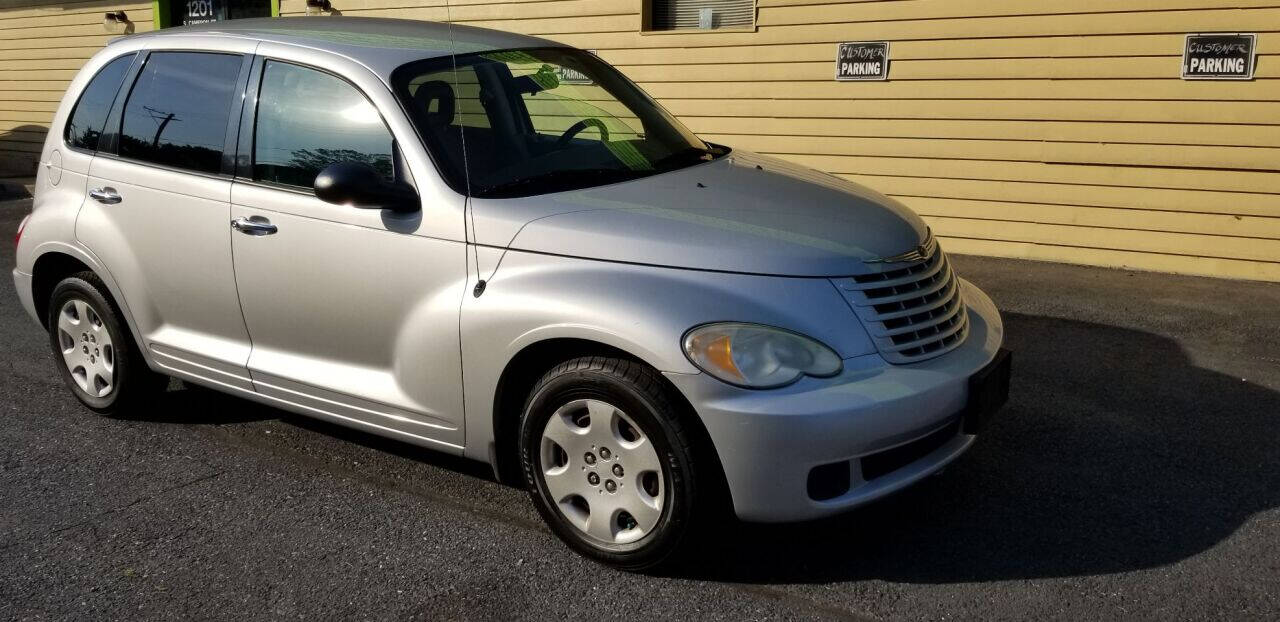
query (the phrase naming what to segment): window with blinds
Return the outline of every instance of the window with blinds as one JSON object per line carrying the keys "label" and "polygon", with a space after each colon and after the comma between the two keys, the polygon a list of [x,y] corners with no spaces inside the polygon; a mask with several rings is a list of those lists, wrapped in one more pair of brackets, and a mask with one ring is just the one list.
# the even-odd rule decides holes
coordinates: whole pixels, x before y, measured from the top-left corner
{"label": "window with blinds", "polygon": [[712,29],[732,27],[748,27],[754,25],[755,0],[649,0],[650,14],[649,26],[651,30],[704,29]]}

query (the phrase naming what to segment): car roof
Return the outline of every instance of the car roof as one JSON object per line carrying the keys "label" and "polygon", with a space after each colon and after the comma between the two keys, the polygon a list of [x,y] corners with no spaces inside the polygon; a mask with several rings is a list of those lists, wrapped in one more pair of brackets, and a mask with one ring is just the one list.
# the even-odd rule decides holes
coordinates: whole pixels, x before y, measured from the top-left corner
{"label": "car roof", "polygon": [[438,22],[384,18],[326,16],[322,17],[289,17],[240,19],[197,25],[176,27],[135,35],[129,38],[166,39],[193,35],[208,36],[228,36],[331,51],[353,59],[385,76],[405,62],[446,56],[453,52],[463,54],[512,49],[565,46],[550,40],[496,30]]}

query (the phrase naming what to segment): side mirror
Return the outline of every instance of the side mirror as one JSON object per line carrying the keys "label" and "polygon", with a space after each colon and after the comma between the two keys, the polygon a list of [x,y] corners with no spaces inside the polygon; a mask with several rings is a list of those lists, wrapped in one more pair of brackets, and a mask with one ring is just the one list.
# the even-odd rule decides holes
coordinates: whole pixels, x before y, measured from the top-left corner
{"label": "side mirror", "polygon": [[329,165],[318,174],[313,185],[316,196],[325,202],[367,209],[386,209],[398,212],[414,212],[420,210],[420,199],[416,191],[407,184],[388,182],[371,166],[363,162],[347,161]]}

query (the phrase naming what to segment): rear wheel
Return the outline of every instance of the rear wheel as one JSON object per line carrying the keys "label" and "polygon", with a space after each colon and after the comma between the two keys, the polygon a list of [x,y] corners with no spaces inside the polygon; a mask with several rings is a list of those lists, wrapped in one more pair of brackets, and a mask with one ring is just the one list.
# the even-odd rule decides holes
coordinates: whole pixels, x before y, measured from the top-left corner
{"label": "rear wheel", "polygon": [[162,390],[167,383],[167,377],[151,372],[141,355],[102,283],[93,273],[85,272],[64,279],[55,286],[50,300],[48,320],[50,343],[65,383],[83,404],[100,414],[114,414]]}
{"label": "rear wheel", "polygon": [[647,570],[674,559],[700,517],[708,512],[698,501],[699,469],[692,443],[660,377],[652,369],[628,360],[602,357],[584,357],[562,363],[544,375],[531,392],[522,417],[520,451],[527,486],[537,508],[552,530],[573,549],[597,561],[629,570]]}

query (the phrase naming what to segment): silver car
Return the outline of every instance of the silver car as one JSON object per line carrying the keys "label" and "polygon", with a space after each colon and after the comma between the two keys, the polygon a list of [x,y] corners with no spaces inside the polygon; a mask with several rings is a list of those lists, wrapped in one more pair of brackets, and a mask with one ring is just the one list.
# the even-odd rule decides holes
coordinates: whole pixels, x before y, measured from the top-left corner
{"label": "silver car", "polygon": [[957,277],[927,226],[901,203],[858,185],[793,164],[702,141],[616,70],[592,54],[546,40],[462,26],[382,19],[314,18],[247,20],[124,37],[94,56],[71,83],[41,152],[34,209],[20,228],[14,276],[23,307],[45,328],[67,387],[89,408],[105,415],[143,407],[173,377],[316,418],[489,463],[500,480],[525,486],[550,528],[576,551],[611,565],[642,570],[667,561],[719,520],[793,521],[831,515],[884,496],[937,471],[964,452],[1008,393],[1009,365],[1000,316],[987,295]]}

